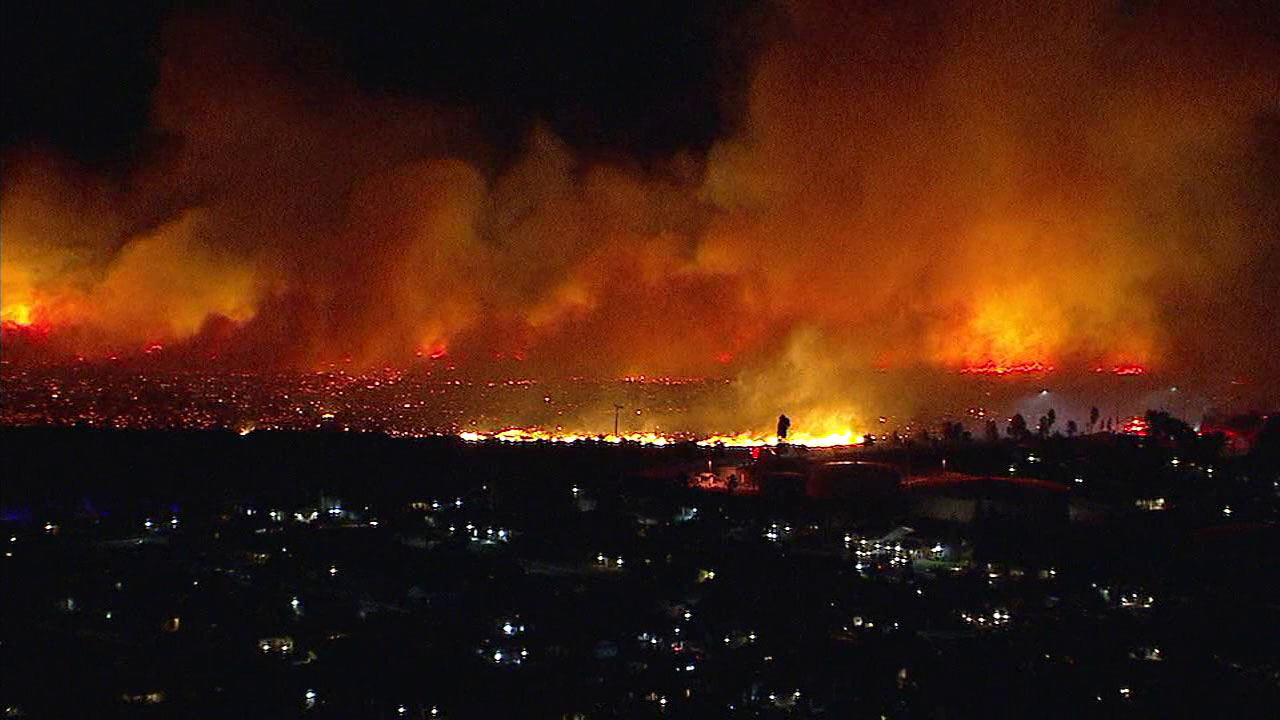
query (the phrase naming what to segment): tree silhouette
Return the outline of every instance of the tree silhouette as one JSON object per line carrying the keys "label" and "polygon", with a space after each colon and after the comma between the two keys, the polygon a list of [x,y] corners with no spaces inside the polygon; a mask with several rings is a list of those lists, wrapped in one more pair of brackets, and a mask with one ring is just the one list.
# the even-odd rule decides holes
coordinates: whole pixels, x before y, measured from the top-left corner
{"label": "tree silhouette", "polygon": [[1090,410],[1090,416],[1088,426],[1089,432],[1092,433],[1099,420],[1100,414],[1097,407],[1093,406]]}
{"label": "tree silhouette", "polygon": [[999,438],[999,432],[997,424],[994,420],[987,420],[985,428],[985,439],[989,442],[998,442]]}
{"label": "tree silhouette", "polygon": [[1025,439],[1029,433],[1027,424],[1025,419],[1021,413],[1017,413],[1011,419],[1007,431],[1008,435],[1013,438],[1019,440]]}
{"label": "tree silhouette", "polygon": [[1068,437],[1073,437],[1078,432],[1078,428],[1077,424],[1075,420],[1068,420],[1066,427],[1066,432]]}
{"label": "tree silhouette", "polygon": [[965,432],[963,425],[959,422],[946,422],[944,425],[944,437],[949,442],[955,443],[962,440]]}
{"label": "tree silhouette", "polygon": [[1037,433],[1042,437],[1048,437],[1052,431],[1052,427],[1056,420],[1056,413],[1051,407],[1045,415],[1041,417],[1038,424]]}
{"label": "tree silhouette", "polygon": [[1148,426],[1148,432],[1149,436],[1161,442],[1170,444],[1181,449],[1191,449],[1196,443],[1198,436],[1194,430],[1185,422],[1164,411],[1148,410],[1145,416]]}

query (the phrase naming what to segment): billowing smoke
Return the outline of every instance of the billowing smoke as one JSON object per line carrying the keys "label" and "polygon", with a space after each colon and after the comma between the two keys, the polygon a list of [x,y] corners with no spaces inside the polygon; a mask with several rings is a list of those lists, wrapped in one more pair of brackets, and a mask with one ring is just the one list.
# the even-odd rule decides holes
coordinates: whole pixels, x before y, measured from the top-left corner
{"label": "billowing smoke", "polygon": [[159,344],[179,362],[312,368],[335,362],[365,367],[435,358],[466,368],[518,367],[525,376],[715,375],[739,378],[744,409],[768,424],[781,407],[835,426],[864,422],[867,397],[897,393],[878,381],[876,370],[1040,363],[1079,370],[1130,362],[1204,377],[1267,380],[1277,372],[1273,310],[1280,301],[1280,40],[1227,14],[1156,4],[830,3],[788,6],[739,83],[742,117],[709,149],[643,161],[579,151],[544,124],[534,124],[511,159],[485,139],[476,110],[360,89],[318,42],[278,41],[234,16],[182,13],[168,21],[151,115],[155,138],[128,173],[96,173],[38,147],[12,148],[5,157],[2,207],[3,303],[7,345],[30,339],[39,357],[138,353]]}

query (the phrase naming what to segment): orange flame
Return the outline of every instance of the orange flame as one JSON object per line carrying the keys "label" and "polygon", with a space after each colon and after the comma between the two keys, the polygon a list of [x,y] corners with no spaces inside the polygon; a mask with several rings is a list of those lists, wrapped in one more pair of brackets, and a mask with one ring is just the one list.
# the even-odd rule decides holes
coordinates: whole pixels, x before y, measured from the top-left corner
{"label": "orange flame", "polygon": [[1006,363],[989,360],[985,363],[964,366],[958,371],[962,374],[988,375],[1001,376],[1013,374],[1030,374],[1051,372],[1056,368],[1052,365],[1036,361]]}
{"label": "orange flame", "polygon": [[[509,428],[504,430],[493,432],[468,431],[457,434],[461,439],[468,442],[493,441],[507,443],[527,443],[540,442],[570,444],[585,442],[600,442],[614,444],[632,443],[659,447],[683,442],[692,442],[700,446],[750,447],[775,446],[782,444],[776,435],[755,434],[746,432],[732,435],[721,435],[699,436],[688,434],[668,434],[651,432],[612,434],[592,434],[584,432],[560,431],[549,431],[538,428]],[[810,447],[836,447],[858,445],[864,441],[865,435],[851,431],[821,435],[799,434],[786,440],[786,444]]]}

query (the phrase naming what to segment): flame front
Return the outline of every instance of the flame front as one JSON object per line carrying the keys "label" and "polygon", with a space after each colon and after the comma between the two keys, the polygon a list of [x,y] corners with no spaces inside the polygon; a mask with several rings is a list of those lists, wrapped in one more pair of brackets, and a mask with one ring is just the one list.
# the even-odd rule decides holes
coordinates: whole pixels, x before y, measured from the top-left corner
{"label": "flame front", "polygon": [[31,305],[26,303],[15,303],[8,305],[4,305],[0,312],[0,321],[23,327],[28,327],[32,325],[34,321],[34,311]]}
{"label": "flame front", "polygon": [[470,431],[459,433],[458,437],[469,442],[494,441],[508,443],[522,443],[541,442],[570,444],[584,442],[599,442],[613,444],[627,443],[654,446],[664,446],[673,444],[691,442],[701,446],[747,447],[774,446],[786,444],[810,447],[834,447],[858,445],[865,441],[865,435],[851,431],[832,433],[824,435],[798,434],[783,442],[775,435],[744,433],[728,435],[663,434],[649,432],[616,434],[594,434],[562,431],[549,431],[537,428],[510,428],[494,432],[482,432]]}

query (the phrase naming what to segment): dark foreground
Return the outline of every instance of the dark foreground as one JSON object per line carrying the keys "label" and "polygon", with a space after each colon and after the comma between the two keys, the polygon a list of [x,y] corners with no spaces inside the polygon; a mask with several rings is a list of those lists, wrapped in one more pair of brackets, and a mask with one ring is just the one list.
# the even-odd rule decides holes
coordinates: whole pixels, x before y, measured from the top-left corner
{"label": "dark foreground", "polygon": [[[819,500],[784,491],[732,495],[689,488],[692,472],[745,461],[733,452],[674,448],[464,445],[450,440],[401,441],[347,434],[134,433],[5,429],[0,528],[0,707],[8,717],[891,717],[1274,716],[1280,701],[1280,597],[1275,450],[1267,445],[1244,457],[1224,457],[1208,448],[1108,437],[872,450],[858,454],[934,474],[945,457],[951,470],[1043,478],[1062,486],[1048,502],[1007,489],[925,483],[898,495]],[[984,508],[972,517],[951,510]]]}

